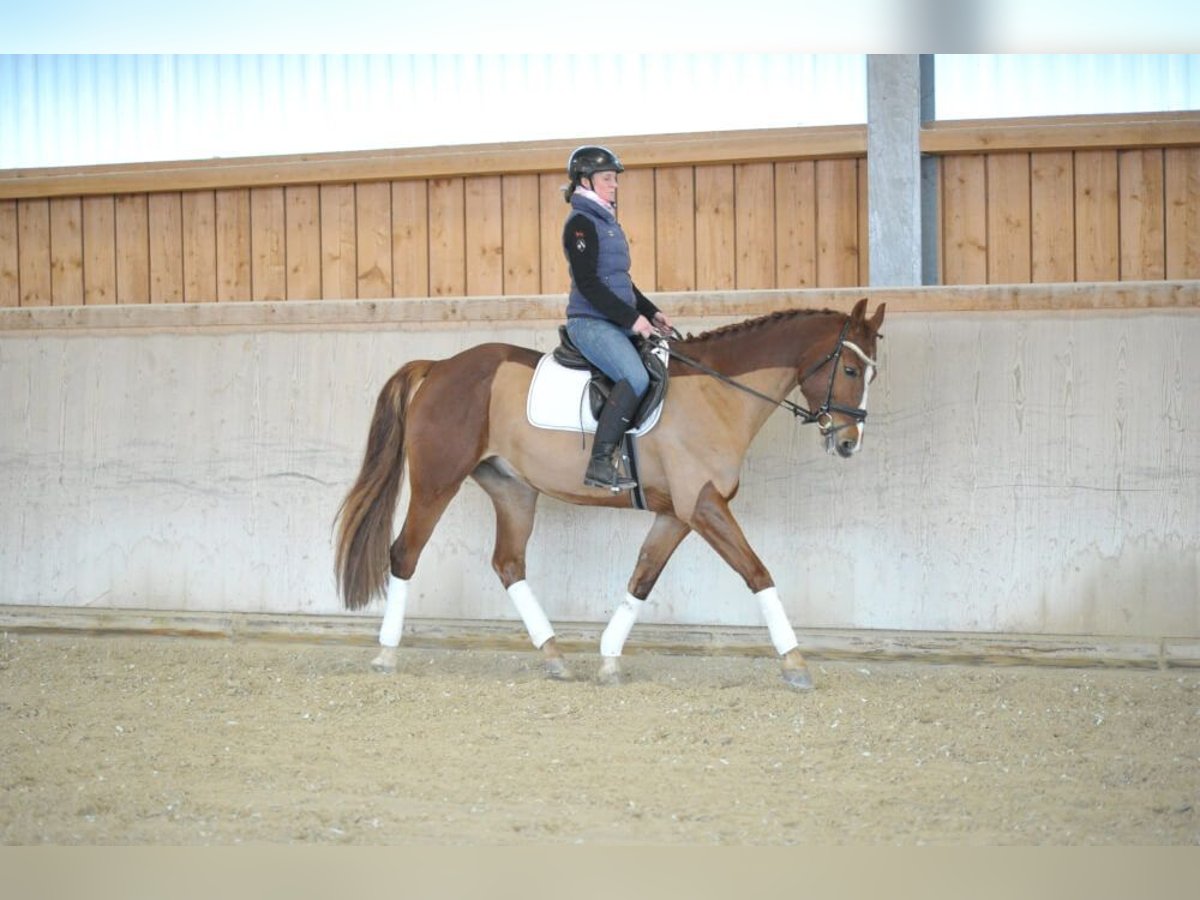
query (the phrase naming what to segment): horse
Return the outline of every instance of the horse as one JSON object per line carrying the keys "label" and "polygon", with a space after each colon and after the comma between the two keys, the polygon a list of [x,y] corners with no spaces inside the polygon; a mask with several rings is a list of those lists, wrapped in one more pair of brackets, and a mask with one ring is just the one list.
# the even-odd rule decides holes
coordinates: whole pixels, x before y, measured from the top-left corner
{"label": "horse", "polygon": [[[540,494],[585,507],[634,508],[631,492],[616,493],[582,483],[589,452],[577,433],[540,429],[526,421],[526,399],[541,352],[509,344],[484,342],[442,360],[412,359],[395,372],[378,392],[360,472],[337,512],[333,568],[345,608],[358,611],[377,598],[385,601],[374,670],[395,672],[409,586],[422,552],[449,503],[468,477],[484,490],[494,506],[496,525],[491,566],[514,603],[549,678],[573,678],[544,610],[525,578],[527,547]],[[865,297],[848,314],[826,309],[792,309],[742,321],[669,342],[668,396],[655,427],[637,438],[636,455],[640,497],[654,517],[621,601],[601,634],[599,682],[621,682],[620,655],[634,623],[671,555],[689,532],[698,533],[741,578],[758,602],[786,684],[801,691],[813,688],[812,678],[769,571],[751,547],[730,508],[750,444],[773,411],[782,406],[806,423],[815,423],[827,451],[848,459],[861,450],[869,386],[878,371],[876,347],[885,311],[882,302],[868,319]],[[410,499],[399,535],[392,541],[394,517],[406,465]],[[785,399],[798,387],[809,407]]]}

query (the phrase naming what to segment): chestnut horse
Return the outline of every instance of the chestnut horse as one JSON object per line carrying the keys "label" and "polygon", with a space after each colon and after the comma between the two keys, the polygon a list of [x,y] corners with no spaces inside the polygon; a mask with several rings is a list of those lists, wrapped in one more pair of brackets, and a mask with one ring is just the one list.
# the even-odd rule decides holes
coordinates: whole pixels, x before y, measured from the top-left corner
{"label": "chestnut horse", "polygon": [[[336,578],[347,609],[361,609],[376,597],[386,598],[375,669],[393,672],[403,626],[407,588],[423,549],[447,506],[469,476],[490,496],[497,517],[492,566],[514,603],[551,677],[571,677],[550,623],[525,579],[526,553],[539,493],[581,506],[633,507],[632,496],[582,484],[589,452],[577,433],[536,428],[526,420],[526,398],[540,354],[532,349],[487,342],[440,361],[414,360],[401,367],[382,388],[376,403],[361,471],[338,512],[335,557]],[[882,303],[868,320],[865,297],[847,314],[826,310],[795,310],[767,315],[679,340],[671,345],[668,400],[656,426],[636,440],[637,473],[646,508],[656,516],[639,554],[626,593],[601,636],[601,682],[620,681],[619,657],[636,617],[673,551],[694,530],[741,576],[758,601],[786,683],[803,690],[813,683],[769,571],[748,543],[728,504],[738,490],[742,462],[755,435],[778,405],[817,425],[827,450],[848,458],[861,447],[869,384],[876,373],[876,344],[885,309]],[[406,459],[411,497],[399,536],[392,542],[393,524]],[[785,399],[798,386],[809,407]]]}

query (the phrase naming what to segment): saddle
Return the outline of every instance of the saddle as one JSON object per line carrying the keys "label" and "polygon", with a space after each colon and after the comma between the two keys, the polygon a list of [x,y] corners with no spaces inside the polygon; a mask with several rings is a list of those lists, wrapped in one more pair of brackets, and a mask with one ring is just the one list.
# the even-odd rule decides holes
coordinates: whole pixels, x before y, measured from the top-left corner
{"label": "saddle", "polygon": [[[589,361],[571,341],[565,325],[559,325],[560,344],[551,352],[554,360],[565,368],[589,371],[591,376],[588,387],[588,400],[593,417],[598,418],[614,385],[611,379]],[[640,337],[634,337],[634,343],[650,377],[649,386],[630,423],[630,430],[637,430],[665,398],[668,384],[666,362],[657,352],[654,344]]]}

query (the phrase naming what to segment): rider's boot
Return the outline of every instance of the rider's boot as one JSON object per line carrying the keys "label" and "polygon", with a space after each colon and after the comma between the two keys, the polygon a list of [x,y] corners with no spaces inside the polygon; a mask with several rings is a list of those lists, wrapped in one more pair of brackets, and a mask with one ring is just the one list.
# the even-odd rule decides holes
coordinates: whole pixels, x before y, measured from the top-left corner
{"label": "rider's boot", "polygon": [[622,471],[621,452],[624,434],[628,429],[640,399],[634,392],[626,380],[621,380],[613,388],[599,416],[591,456],[584,479],[585,485],[606,488],[614,493],[635,488],[638,483]]}

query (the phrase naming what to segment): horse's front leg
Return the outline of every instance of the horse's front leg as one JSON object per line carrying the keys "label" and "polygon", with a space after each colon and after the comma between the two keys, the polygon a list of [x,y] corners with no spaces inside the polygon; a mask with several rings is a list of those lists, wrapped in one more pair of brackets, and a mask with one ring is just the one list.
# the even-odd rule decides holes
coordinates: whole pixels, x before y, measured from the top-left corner
{"label": "horse's front leg", "polygon": [[628,584],[627,595],[618,606],[601,636],[600,647],[602,659],[598,680],[606,684],[620,683],[622,677],[620,659],[625,642],[647,597],[674,551],[691,529],[674,516],[659,513],[640,550],[637,564]]}
{"label": "horse's front leg", "polygon": [[783,679],[789,686],[804,690],[813,688],[813,683],[807,665],[798,647],[799,642],[783,608],[771,575],[750,546],[728,506],[728,501],[709,483],[701,492],[694,507],[691,525],[744,580],[757,599],[773,645],[781,658]]}

